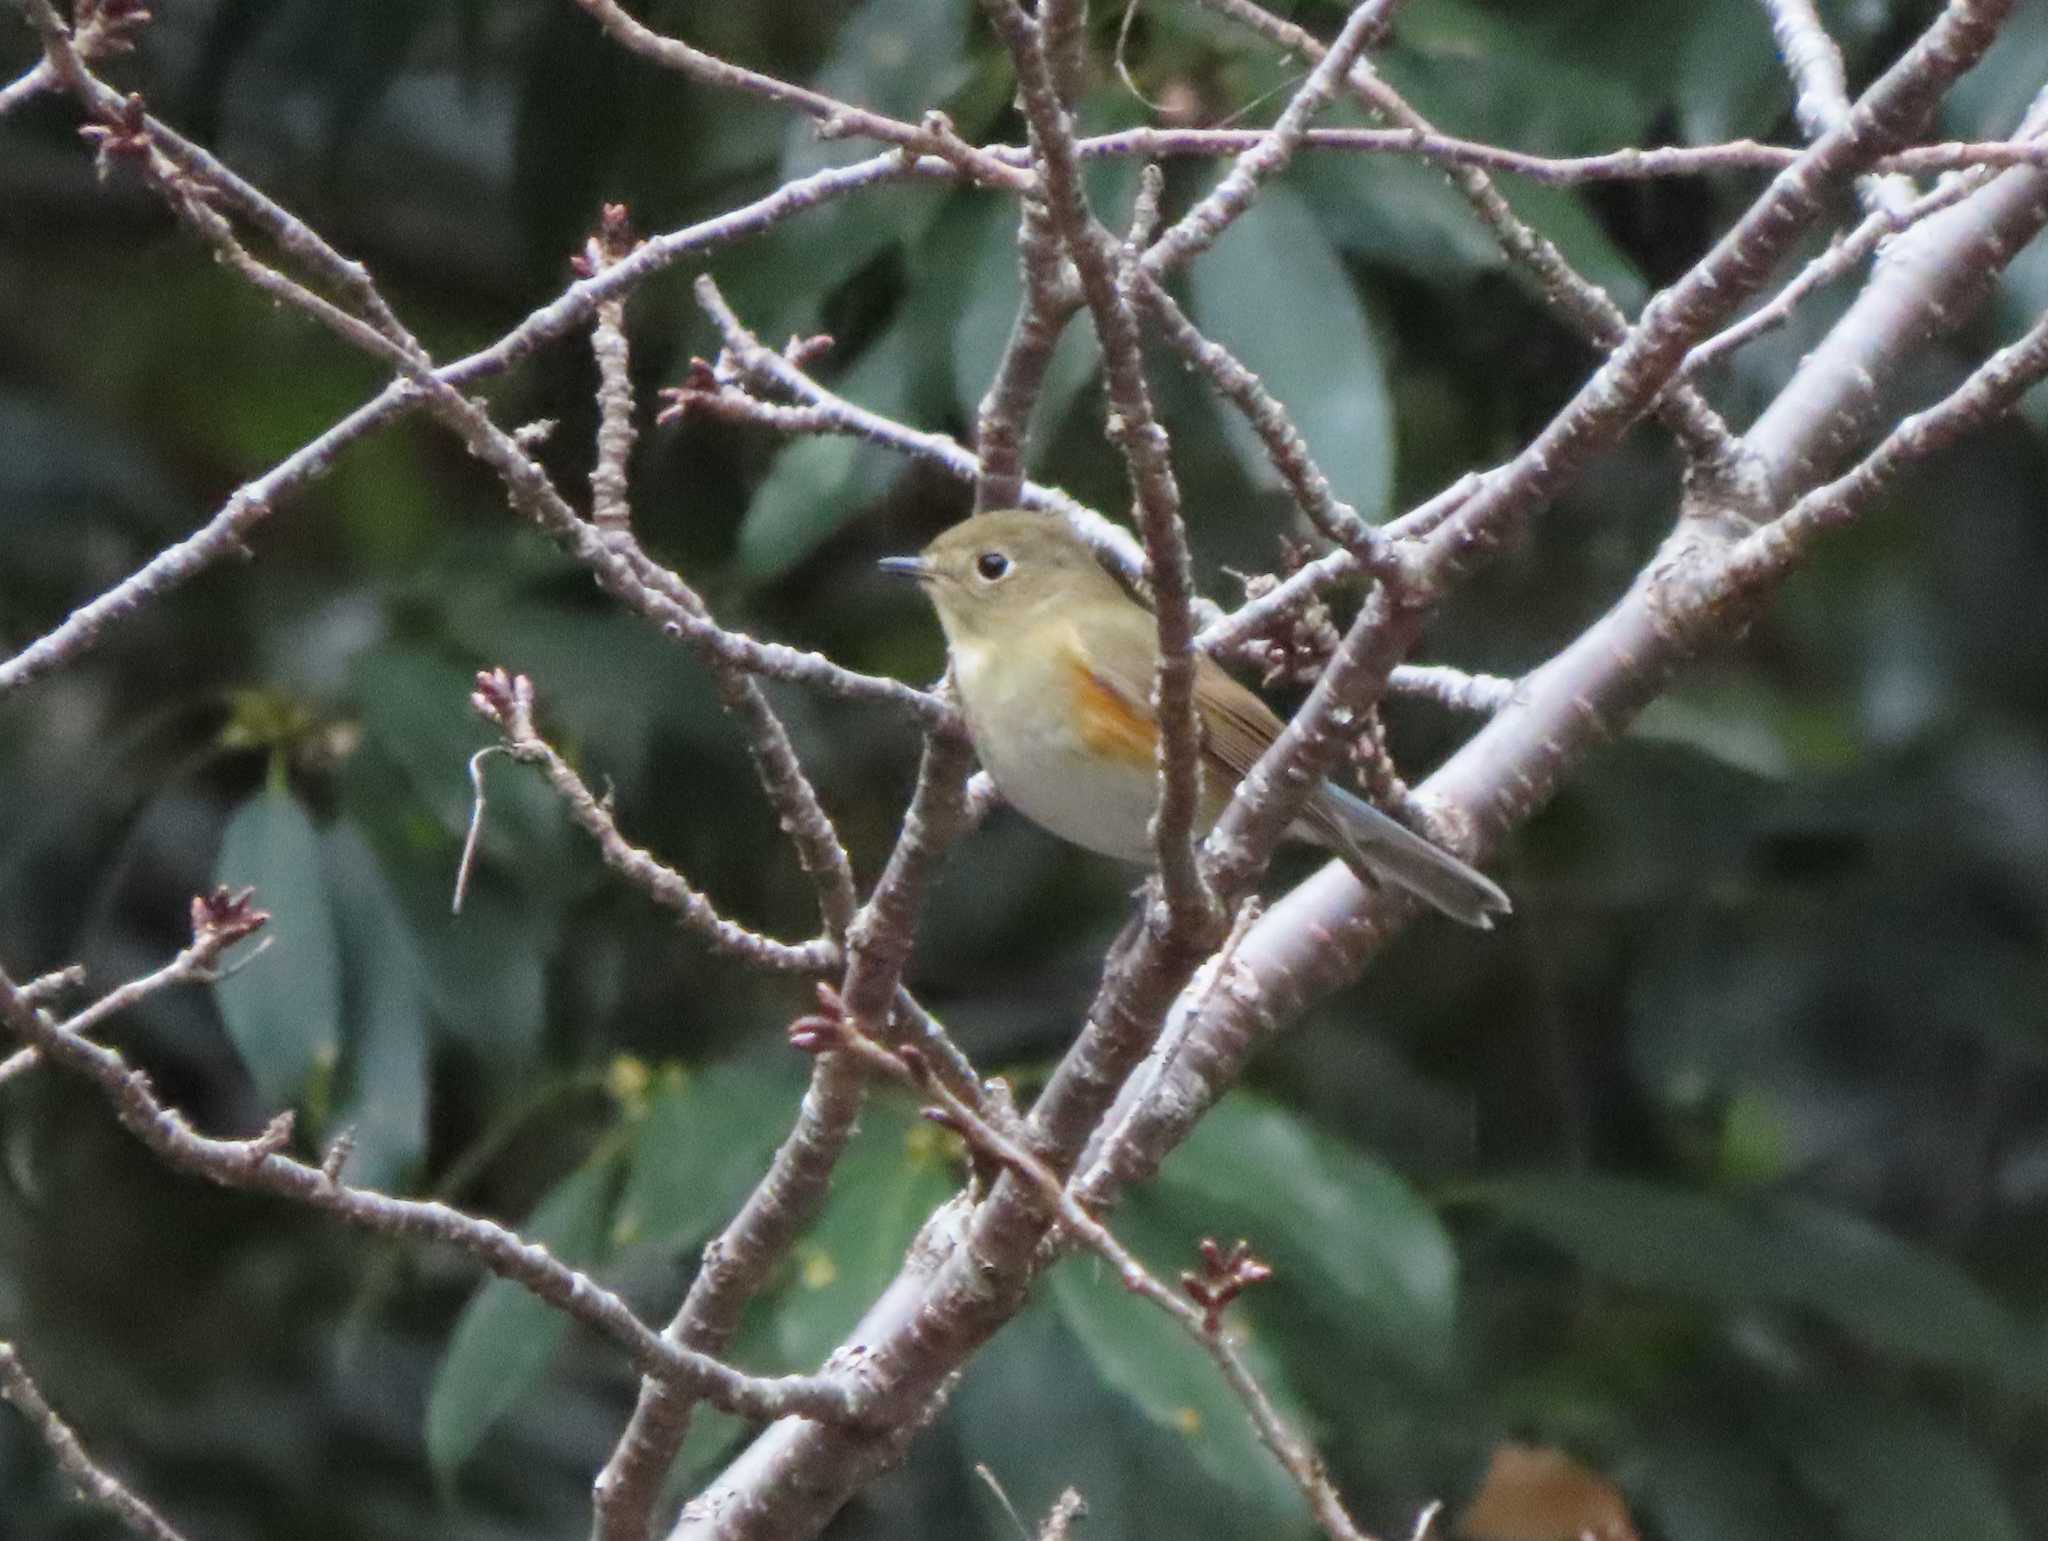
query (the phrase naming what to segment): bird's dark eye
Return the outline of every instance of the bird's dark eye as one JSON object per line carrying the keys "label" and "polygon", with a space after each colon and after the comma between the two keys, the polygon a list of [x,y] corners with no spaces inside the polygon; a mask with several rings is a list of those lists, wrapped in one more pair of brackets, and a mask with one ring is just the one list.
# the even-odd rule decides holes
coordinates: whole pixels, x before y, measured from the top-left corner
{"label": "bird's dark eye", "polygon": [[1010,559],[1000,551],[985,551],[978,556],[975,563],[976,571],[982,579],[991,582],[998,581],[1007,575],[1012,565]]}

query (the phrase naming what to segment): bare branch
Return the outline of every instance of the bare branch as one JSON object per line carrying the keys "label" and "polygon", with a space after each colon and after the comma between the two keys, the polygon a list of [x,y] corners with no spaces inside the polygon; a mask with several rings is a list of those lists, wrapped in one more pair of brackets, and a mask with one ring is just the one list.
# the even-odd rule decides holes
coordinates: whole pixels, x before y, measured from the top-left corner
{"label": "bare branch", "polygon": [[1273,125],[1252,148],[1245,151],[1216,186],[1159,238],[1146,255],[1146,268],[1154,277],[1163,277],[1207,250],[1249,207],[1263,184],[1286,168],[1314,116],[1331,102],[1365,49],[1380,36],[1401,0],[1362,0],[1352,10],[1335,41],[1321,53],[1307,77]]}
{"label": "bare branch", "polygon": [[[593,523],[608,534],[630,532],[629,463],[636,437],[629,346],[624,327],[625,298],[621,297],[600,304],[592,333],[592,351],[599,368],[597,454],[591,477]],[[606,205],[600,230],[588,240],[581,264],[588,277],[604,271],[630,252],[632,240],[625,205]]]}
{"label": "bare branch", "polygon": [[[1389,128],[1312,128],[1301,134],[1298,149],[1321,153],[1406,156],[1449,167],[1462,166],[1509,173],[1551,186],[1775,172],[1796,162],[1800,148],[1742,140],[1703,145],[1632,147],[1578,156],[1546,156],[1450,135],[1426,126]],[[1236,156],[1256,147],[1267,131],[1252,129],[1139,127],[1077,140],[1077,151],[1084,160],[1121,159],[1160,160]],[[1896,174],[1930,174],[1982,166],[2042,165],[2048,154],[2039,146],[1994,140],[1937,142],[1910,146],[1876,159],[1874,170]],[[1266,11],[1267,20],[1250,24],[1248,11],[1238,18],[1304,56],[1323,46],[1308,33],[1303,48],[1284,42],[1280,29],[1289,25]],[[989,146],[992,153],[1020,161],[1025,152],[1014,146]]]}
{"label": "bare branch", "polygon": [[1161,1283],[1100,1221],[1086,1211],[1054,1172],[1030,1150],[955,1097],[919,1056],[889,1051],[843,1020],[829,1040],[835,1048],[858,1056],[873,1067],[906,1083],[936,1103],[925,1115],[961,1136],[970,1146],[1035,1190],[1068,1237],[1106,1261],[1126,1288],[1169,1314],[1214,1361],[1227,1385],[1241,1399],[1259,1437],[1303,1495],[1325,1533],[1335,1541],[1365,1541],[1336,1494],[1319,1457],[1302,1437],[1290,1429],[1221,1325],[1221,1311],[1246,1283],[1271,1276],[1268,1269],[1247,1270],[1248,1254],[1233,1256],[1223,1287],[1205,1294],[1199,1279],[1185,1286],[1186,1296]]}
{"label": "bare branch", "polygon": [[[1269,629],[1275,622],[1313,602],[1330,589],[1361,572],[1359,560],[1350,549],[1339,549],[1309,562],[1271,589],[1207,626],[1196,640],[1203,649],[1226,656]],[[1469,472],[1401,517],[1379,528],[1387,541],[1417,541],[1437,529],[1483,485],[1484,477]]]}
{"label": "bare branch", "polygon": [[1021,205],[1018,240],[1023,296],[998,368],[979,409],[975,441],[979,464],[974,507],[979,512],[1018,506],[1024,489],[1023,451],[1033,409],[1055,349],[1067,324],[1082,305],[1081,295],[1042,200],[1028,197]]}
{"label": "bare branch", "polygon": [[1907,417],[1851,471],[1805,494],[1779,518],[1746,538],[1729,553],[1721,578],[1738,595],[1782,576],[1825,534],[1853,520],[1883,494],[1904,471],[2010,412],[2031,388],[2048,376],[2048,317],[2042,318],[2021,339],[1997,351],[1940,403]]}
{"label": "bare branch", "polygon": [[1503,709],[1511,702],[1518,687],[1517,680],[1481,673],[1468,673],[1441,665],[1399,665],[1391,673],[1387,687],[1390,693],[1431,701],[1451,711],[1485,716]]}
{"label": "bare branch", "polygon": [[945,129],[912,126],[800,86],[734,65],[654,31],[627,14],[614,0],[575,0],[614,40],[630,50],[707,85],[738,91],[791,107],[816,119],[822,137],[862,137],[892,144],[913,156],[930,156],[955,166],[986,185],[1023,193],[1033,186],[1029,173],[964,143]]}
{"label": "bare branch", "polygon": [[0,89],[0,118],[4,118],[30,101],[57,86],[58,80],[54,67],[45,59]]}
{"label": "bare branch", "polygon": [[[665,1345],[706,1354],[722,1353],[737,1333],[745,1308],[818,1211],[864,1102],[866,1071],[846,1055],[826,1054],[819,1058],[793,1128],[778,1149],[768,1171],[724,1230],[708,1245],[682,1305],[661,1336]],[[631,1420],[594,1485],[594,1541],[643,1541],[659,1488],[686,1435],[697,1399],[694,1390],[651,1376],[643,1381]]]}
{"label": "bare branch", "polygon": [[[1451,810],[1480,842],[1487,841],[1543,804],[1568,768],[1621,730],[1696,650],[1740,632],[1752,610],[1700,575],[1714,571],[1719,549],[1696,530],[1681,529],[1613,610],[1517,685],[1514,696],[1424,787],[1438,808]],[[1094,1155],[1076,1190],[1094,1207],[1151,1173],[1272,1031],[1357,971],[1398,927],[1400,918],[1385,897],[1362,898],[1335,864],[1274,903],[1242,948],[1243,985],[1202,1002],[1193,1021],[1184,998],[1162,1039],[1200,1046],[1128,1086],[1117,1135]],[[2014,170],[1955,210],[1916,229],[1909,260],[1882,263],[1867,292],[1747,437],[1779,486],[1797,485],[1837,444],[1836,419],[1867,396],[1869,382],[1935,329],[1957,325],[1997,267],[2048,218],[2048,178]]]}
{"label": "bare branch", "polygon": [[[97,999],[66,1020],[66,1030],[85,1037],[95,1034],[110,1018],[128,1010],[161,991],[204,979],[215,964],[212,956],[194,956],[189,949],[162,968],[124,984]],[[58,975],[45,977],[20,988],[18,994],[27,1005],[43,1009],[55,992],[48,981],[60,979],[67,990],[83,982],[84,969],[75,967]],[[0,1060],[0,1085],[33,1068],[42,1061],[40,1052],[31,1044]]]}
{"label": "bare branch", "polygon": [[578,774],[536,730],[533,720],[534,697],[531,681],[500,669],[479,674],[472,702],[477,711],[501,730],[505,750],[513,759],[539,767],[579,827],[596,843],[606,864],[656,904],[674,912],[682,925],[704,938],[715,951],[773,972],[818,973],[836,966],[840,960],[840,946],[829,936],[794,945],[755,932],[725,917],[678,872],[624,838],[606,805],[600,803]]}
{"label": "bare branch", "polygon": [[1037,1541],[1069,1541],[1073,1524],[1086,1516],[1087,1510],[1083,1497],[1076,1489],[1068,1488],[1061,1493],[1038,1532]]}
{"label": "bare branch", "polygon": [[13,1344],[0,1339],[0,1397],[14,1404],[52,1453],[60,1470],[69,1480],[80,1498],[112,1514],[126,1530],[146,1541],[184,1541],[184,1536],[150,1505],[93,1459],[78,1437],[50,1405],[22,1361]]}
{"label": "bare branch", "polygon": [[[908,428],[844,399],[810,378],[790,356],[765,346],[737,317],[707,274],[697,280],[696,297],[720,331],[734,368],[751,386],[782,391],[820,412],[799,431],[828,430],[848,434],[929,462],[963,482],[976,482],[982,469],[972,453],[947,435]],[[1140,576],[1144,555],[1128,531],[1059,491],[1026,481],[1019,491],[1015,506],[1060,514],[1106,563],[1133,578]],[[682,400],[692,404],[706,380],[700,376],[682,390]],[[727,382],[714,370],[707,381],[722,387]]]}
{"label": "bare branch", "polygon": [[1194,858],[1192,832],[1201,796],[1200,728],[1195,709],[1194,586],[1167,436],[1154,411],[1129,289],[1138,253],[1120,248],[1094,215],[1081,180],[1072,124],[1058,93],[1040,29],[1013,0],[985,0],[985,6],[1014,63],[1052,225],[1072,260],[1103,351],[1110,406],[1108,433],[1123,455],[1145,546],[1160,652],[1153,694],[1159,732],[1160,792],[1151,832],[1168,927],[1194,941],[1216,927],[1216,908]]}
{"label": "bare branch", "polygon": [[[1452,163],[1449,177],[1510,260],[1525,269],[1567,322],[1597,348],[1616,347],[1628,330],[1625,316],[1603,289],[1578,274],[1552,243],[1524,223],[1478,164]],[[1740,451],[1719,415],[1688,386],[1666,392],[1656,409],[1691,461],[1716,469],[1725,479],[1739,475]],[[1433,125],[1361,59],[1348,68],[1343,78],[1360,102],[1421,142],[1436,134]],[[1207,5],[1299,55],[1327,65],[1329,55],[1322,44],[1301,27],[1274,16],[1252,0],[1200,0]]]}
{"label": "bare branch", "polygon": [[1266,450],[1267,457],[1309,520],[1329,539],[1352,552],[1362,569],[1386,581],[1401,581],[1400,558],[1389,541],[1348,503],[1336,497],[1284,406],[1266,390],[1259,377],[1220,344],[1202,334],[1157,280],[1144,276],[1137,291],[1165,340],[1193,367],[1208,377],[1221,395],[1239,410]]}
{"label": "bare branch", "polygon": [[[325,1171],[283,1154],[292,1137],[292,1117],[284,1113],[254,1140],[218,1140],[196,1134],[179,1114],[159,1103],[146,1078],[109,1051],[23,1001],[18,987],[0,972],[0,1022],[40,1051],[46,1061],[91,1082],[106,1097],[122,1125],[168,1166],[227,1187],[294,1200],[381,1235],[427,1239],[460,1251],[621,1346],[641,1373],[675,1383],[741,1416],[770,1419],[794,1415],[839,1420],[852,1416],[852,1396],[845,1385],[829,1377],[758,1378],[660,1338],[618,1297],[502,1226],[435,1202],[407,1201],[341,1183]],[[223,891],[210,900],[195,900],[195,940],[172,964],[182,984],[211,978],[223,951],[268,919],[249,910],[247,894],[229,896]]]}
{"label": "bare branch", "polygon": [[[1850,111],[1842,53],[1827,32],[1812,0],[1762,0],[1782,58],[1795,86],[1795,111],[1809,139],[1817,138],[1847,121]],[[1907,177],[1870,174],[1858,179],[1858,193],[1871,214],[1901,215],[1918,194]]]}
{"label": "bare branch", "polygon": [[[116,626],[223,559],[247,552],[246,539],[272,511],[327,473],[345,448],[424,406],[426,397],[400,380],[260,476],[237,490],[208,522],[188,538],[162,550],[129,577],[73,611],[60,625],[0,663],[0,696],[90,652]],[[575,285],[485,349],[434,372],[442,385],[463,388],[513,366],[545,344],[589,325],[599,305],[629,291],[682,258],[696,256],[768,229],[795,215],[861,189],[916,174],[893,156],[886,155],[793,181],[740,208],[643,242],[633,255],[597,277]]]}
{"label": "bare branch", "polygon": [[1850,274],[1892,236],[1972,195],[1989,180],[1989,174],[1979,172],[1952,177],[1896,212],[1883,207],[1870,214],[1850,233],[1833,242],[1766,303],[1696,346],[1688,354],[1679,372],[1682,378],[1717,363],[1755,339],[1786,324],[1798,306],[1818,290]]}

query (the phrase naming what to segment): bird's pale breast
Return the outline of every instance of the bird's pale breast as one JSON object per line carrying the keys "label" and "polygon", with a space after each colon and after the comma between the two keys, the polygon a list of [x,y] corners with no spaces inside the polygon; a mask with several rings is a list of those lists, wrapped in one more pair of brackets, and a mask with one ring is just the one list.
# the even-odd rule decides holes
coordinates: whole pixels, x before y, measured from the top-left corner
{"label": "bird's pale breast", "polygon": [[1011,805],[1057,836],[1100,853],[1140,863],[1151,860],[1149,824],[1156,800],[1156,729],[1151,719],[1091,673],[1070,631],[1032,643],[955,645],[952,664],[967,723],[983,765]]}

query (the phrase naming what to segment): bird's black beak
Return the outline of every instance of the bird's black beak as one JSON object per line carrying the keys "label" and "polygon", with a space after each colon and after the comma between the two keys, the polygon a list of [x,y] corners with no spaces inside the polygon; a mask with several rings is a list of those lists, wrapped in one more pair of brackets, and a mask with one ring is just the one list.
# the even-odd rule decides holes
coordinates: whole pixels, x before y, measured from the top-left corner
{"label": "bird's black beak", "polygon": [[931,568],[924,558],[915,556],[893,556],[880,559],[877,564],[882,571],[893,575],[910,578],[922,582],[932,576]]}

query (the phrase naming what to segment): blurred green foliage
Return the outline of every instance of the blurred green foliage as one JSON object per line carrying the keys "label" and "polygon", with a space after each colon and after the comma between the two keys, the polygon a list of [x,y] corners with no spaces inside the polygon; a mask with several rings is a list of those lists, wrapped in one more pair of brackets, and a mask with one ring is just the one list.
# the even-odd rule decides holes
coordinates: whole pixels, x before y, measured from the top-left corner
{"label": "blurred green foliage", "polygon": [[[1561,1444],[1622,1485],[1646,1533],[1676,1541],[1995,1541],[2048,1531],[2048,989],[2048,648],[2042,442],[2021,424],[1947,455],[1800,579],[1734,655],[1708,663],[1571,787],[1506,857],[1515,923],[1484,939],[1428,924],[1271,1051],[1117,1224],[1171,1278],[1203,1235],[1248,1236],[1279,1276],[1234,1308],[1254,1354],[1374,1527],[1401,1534],[1423,1501],[1466,1498],[1498,1439]],[[255,884],[277,919],[272,951],[212,994],[156,999],[112,1036],[203,1129],[248,1132],[290,1100],[312,1140],[353,1128],[358,1177],[515,1219],[660,1317],[787,1125],[804,1068],[780,1043],[803,989],[711,958],[607,877],[535,777],[495,762],[481,867],[460,921],[447,903],[469,805],[469,672],[499,664],[534,675],[547,724],[642,841],[748,923],[805,935],[810,899],[702,673],[520,526],[453,442],[409,424],[361,446],[257,533],[254,551],[136,616],[82,663],[0,703],[0,958],[19,975],[82,959],[102,985],[154,966],[177,945],[188,895],[215,880]],[[0,1092],[0,1320],[98,1449],[197,1537],[513,1537],[574,1535],[633,1388],[617,1355],[456,1261],[171,1177],[142,1156],[83,1089],[45,1071]],[[693,88],[613,49],[567,0],[219,0],[165,7],[120,78],[367,262],[439,357],[480,346],[555,292],[603,200],[667,229],[863,151],[755,102]],[[65,106],[45,101],[0,125],[0,646],[27,643],[377,387],[375,370],[214,267],[130,181],[96,185]],[[1435,173],[1403,161],[1308,156],[1193,275],[1188,302],[1286,397],[1342,496],[1378,514],[1514,449],[1590,365]],[[903,1471],[856,1501],[836,1536],[1012,1535],[977,1462],[1031,1515],[1077,1484],[1098,1536],[1302,1536],[1309,1524],[1208,1367],[1159,1316],[1080,1259],[987,1351]],[[727,622],[915,679],[940,664],[930,618],[871,572],[960,513],[965,493],[873,446],[688,424],[643,438],[634,489],[644,539],[703,586]],[[1795,132],[1761,9],[1745,0],[1414,0],[1385,68],[1447,130],[1550,153]],[[829,381],[866,406],[964,435],[1015,304],[1012,208],[992,195],[919,186],[828,205],[710,264],[762,335],[830,330]],[[1068,1043],[1130,879],[1002,815],[950,857],[912,980],[984,1065],[1029,1080]],[[657,0],[647,18],[727,56],[898,113],[944,105],[967,135],[1018,137],[1006,69],[967,0],[804,0],[717,8]],[[1677,491],[1671,457],[1648,431],[1591,474],[1435,628],[1430,655],[1490,671],[1523,669],[1586,624],[1654,546]],[[848,1329],[962,1170],[946,1139],[880,1092],[817,1227],[747,1321],[743,1363],[807,1369]],[[1687,264],[1755,185],[1736,178],[1563,190],[1508,183],[1516,206],[1628,306]],[[1273,565],[1289,511],[1234,422],[1170,365],[1156,371],[1210,591]],[[865,878],[879,868],[915,763],[901,723],[774,689]],[[1128,62],[1146,96],[1263,122],[1296,72],[1205,12],[1158,2],[1138,13]],[[1038,473],[1113,511],[1122,473],[1101,436],[1093,343],[1076,328],[1033,427]],[[542,455],[572,493],[588,470],[593,367],[563,345],[491,390],[500,421],[560,420]],[[15,1420],[0,1418],[0,1537],[101,1537]],[[2026,7],[1944,121],[1954,135],[2003,132],[2043,78],[2048,22]],[[637,294],[629,314],[643,399],[713,344],[677,274]],[[2048,297],[2048,264],[2025,258],[1985,316],[1902,371],[1899,401],[1921,400]],[[1925,3],[1824,4],[1861,82],[1925,20]],[[1737,414],[1768,399],[1840,297],[1709,382]],[[1090,131],[1148,118],[1105,63],[1120,6],[1098,6]],[[1423,769],[1464,726],[1397,706],[1397,748]],[[713,1468],[744,1431],[704,1417],[677,1486]],[[1130,166],[1090,168],[1111,219],[1129,207]],[[1169,204],[1195,195],[1210,169],[1172,165]],[[26,66],[26,30],[0,28],[0,64]]]}

